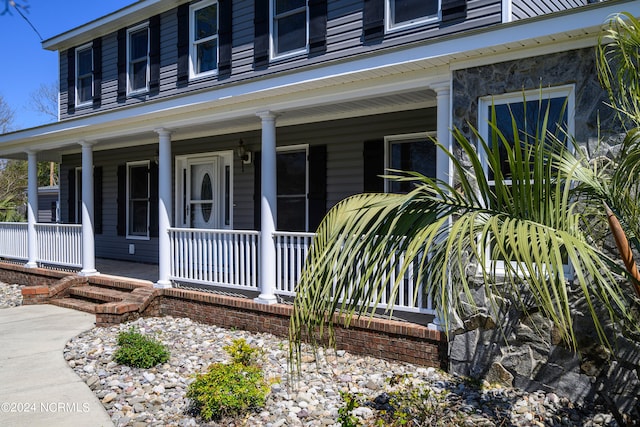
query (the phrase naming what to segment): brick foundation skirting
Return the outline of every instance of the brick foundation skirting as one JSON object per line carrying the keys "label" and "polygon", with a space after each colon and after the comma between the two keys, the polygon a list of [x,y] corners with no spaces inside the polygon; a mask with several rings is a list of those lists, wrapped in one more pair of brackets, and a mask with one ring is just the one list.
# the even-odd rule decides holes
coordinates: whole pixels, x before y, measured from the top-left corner
{"label": "brick foundation skirting", "polygon": [[[335,335],[337,348],[345,350],[354,354],[369,355],[380,358],[436,367],[446,370],[448,365],[448,346],[444,333],[424,326],[406,322],[375,318],[353,319],[349,328],[342,327],[336,322]],[[276,304],[268,305],[257,303],[252,300],[179,289],[163,289],[158,298],[159,302],[153,314],[145,311],[144,315],[157,315],[158,308],[161,315],[169,315],[175,317],[188,317],[199,322],[218,325],[222,327],[243,329],[252,332],[267,332],[285,338],[289,336],[289,318],[293,309],[292,305]]]}
{"label": "brick foundation skirting", "polygon": [[[96,326],[105,326],[122,323],[143,316],[162,316],[185,317],[204,323],[256,332],[267,332],[285,338],[289,337],[289,319],[293,309],[292,305],[278,304],[265,305],[247,299],[173,288],[138,291],[145,294],[153,293],[137,310],[121,310],[118,305],[101,307],[96,314]],[[445,334],[437,330],[407,322],[375,318],[352,319],[349,329],[341,326],[341,319],[336,319],[335,335],[337,348],[357,354],[447,369],[448,363],[448,347]],[[36,268],[29,268],[9,263],[0,262],[0,281],[25,285],[32,288],[23,290],[25,304],[35,304],[46,303],[49,299],[51,288],[64,277],[73,276],[73,273]],[[90,281],[99,280],[105,286],[111,278],[97,276]],[[127,282],[127,278],[120,278],[117,283]]]}

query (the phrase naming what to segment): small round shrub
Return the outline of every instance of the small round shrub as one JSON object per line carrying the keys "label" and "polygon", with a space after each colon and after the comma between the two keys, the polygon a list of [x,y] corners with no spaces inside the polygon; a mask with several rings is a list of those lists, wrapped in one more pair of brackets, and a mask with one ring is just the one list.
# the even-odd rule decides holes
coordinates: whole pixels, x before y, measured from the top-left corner
{"label": "small round shrub", "polygon": [[229,355],[231,358],[233,363],[239,363],[248,366],[254,364],[261,352],[258,348],[253,347],[248,344],[245,339],[242,338],[234,339],[231,345],[225,346],[223,348]]}
{"label": "small round shrub", "polygon": [[142,334],[133,328],[129,330],[120,332],[117,338],[117,343],[119,346],[114,355],[114,359],[117,363],[129,366],[147,369],[167,361],[170,356],[169,352],[163,344],[156,340]]}
{"label": "small round shrub", "polygon": [[224,417],[234,417],[259,408],[263,406],[270,388],[263,376],[262,369],[257,366],[250,366],[236,362],[228,364],[217,363],[211,365],[206,373],[197,375],[195,381],[189,385],[186,397],[191,399],[190,412],[194,414],[199,414],[205,421],[218,420]]}

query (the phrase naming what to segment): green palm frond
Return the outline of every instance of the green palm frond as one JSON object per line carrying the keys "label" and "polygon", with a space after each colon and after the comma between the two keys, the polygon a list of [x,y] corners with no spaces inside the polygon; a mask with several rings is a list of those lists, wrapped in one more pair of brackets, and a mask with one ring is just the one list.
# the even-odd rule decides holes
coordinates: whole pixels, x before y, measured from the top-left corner
{"label": "green palm frond", "polygon": [[610,17],[607,26],[599,38],[597,60],[598,74],[601,84],[608,92],[612,107],[622,115],[623,119],[630,119],[634,123],[640,123],[640,77],[637,71],[640,65],[640,21],[629,13],[623,12]]}
{"label": "green palm frond", "polygon": [[[319,227],[297,293],[290,328],[293,357],[303,336],[310,338],[328,336],[331,342],[337,313],[347,325],[353,316],[372,315],[389,287],[392,296],[397,294],[402,274],[418,261],[417,282],[425,284],[425,293],[431,295],[445,325],[449,326],[462,309],[459,296],[472,294],[468,268],[471,260],[478,264],[477,274],[482,278],[489,292],[496,295],[529,295],[535,306],[550,318],[568,343],[575,343],[572,320],[570,290],[564,266],[569,262],[573,267],[573,278],[590,312],[601,341],[608,343],[598,309],[604,307],[609,321],[631,321],[629,294],[619,283],[624,270],[609,256],[590,243],[588,234],[589,216],[606,197],[610,184],[603,185],[587,161],[572,153],[561,139],[545,133],[520,136],[516,128],[513,143],[509,142],[496,126],[494,117],[491,124],[493,141],[502,141],[506,148],[510,183],[506,185],[497,144],[490,145],[475,131],[479,150],[456,129],[452,133],[466,160],[465,164],[441,145],[437,144],[451,159],[457,180],[455,188],[446,183],[411,172],[397,172],[387,178],[414,183],[414,190],[407,194],[363,194],[346,199],[332,209]],[[578,197],[576,190],[591,184],[601,199]],[[385,272],[394,267],[401,271],[394,283]],[[496,183],[491,182],[482,162],[483,156]],[[498,272],[494,260],[503,260],[504,271]]]}

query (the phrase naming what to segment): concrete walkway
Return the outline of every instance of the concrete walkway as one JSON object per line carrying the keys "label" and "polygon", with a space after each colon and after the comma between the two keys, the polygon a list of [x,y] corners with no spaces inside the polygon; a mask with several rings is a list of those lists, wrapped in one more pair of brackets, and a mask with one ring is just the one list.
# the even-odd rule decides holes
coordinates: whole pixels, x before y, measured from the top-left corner
{"label": "concrete walkway", "polygon": [[80,333],[93,327],[95,319],[94,315],[49,305],[33,305],[0,310],[0,426],[50,427],[59,426],[71,427],[102,426],[113,426],[109,416],[99,401],[85,383],[76,375],[63,359],[63,350],[67,341]]}

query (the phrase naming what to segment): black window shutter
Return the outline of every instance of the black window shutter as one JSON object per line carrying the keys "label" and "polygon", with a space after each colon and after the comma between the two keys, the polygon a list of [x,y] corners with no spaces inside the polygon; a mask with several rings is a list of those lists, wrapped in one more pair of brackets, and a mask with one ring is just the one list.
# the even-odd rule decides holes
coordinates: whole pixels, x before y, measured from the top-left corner
{"label": "black window shutter", "polygon": [[384,180],[379,176],[384,174],[384,140],[380,139],[381,140],[375,140],[365,141],[364,146],[364,192],[384,192]]}
{"label": "black window shutter", "polygon": [[70,48],[67,52],[67,114],[73,114],[75,109],[75,48]]}
{"label": "black window shutter", "polygon": [[254,230],[261,230],[261,153],[262,152],[258,151],[254,153],[254,157],[253,161],[254,169]]}
{"label": "black window shutter", "polygon": [[467,0],[442,0],[441,6],[442,18],[442,24],[451,24],[465,19],[467,15]]}
{"label": "black window shutter", "polygon": [[102,194],[102,166],[95,166],[93,170],[94,188],[94,234],[102,234],[103,230],[102,225],[102,209],[103,205]]}
{"label": "black window shutter", "polygon": [[254,68],[258,69],[267,67],[269,62],[269,9],[269,1],[265,0],[255,0],[254,5]]}
{"label": "black window shutter", "polygon": [[68,223],[72,224],[76,224],[75,212],[76,214],[76,177],[75,168],[71,168],[68,172]]}
{"label": "black window shutter", "polygon": [[126,100],[127,88],[127,63],[126,40],[126,29],[119,29],[117,36],[118,51],[117,60],[118,79],[117,94],[117,98],[118,102],[123,102]]}
{"label": "black window shutter", "polygon": [[93,58],[93,107],[96,108],[100,107],[101,103],[102,75],[102,40],[103,39],[99,38],[94,39],[92,44],[93,50],[92,54]]}
{"label": "black window shutter", "polygon": [[327,0],[309,0],[309,15],[310,19],[309,26],[309,45],[310,53],[314,54],[326,52],[327,15]]}
{"label": "black window shutter", "polygon": [[218,74],[220,78],[228,77],[231,73],[232,41],[232,22],[233,18],[232,11],[232,0],[219,0],[219,18],[218,29],[219,53]]}
{"label": "black window shutter", "polygon": [[126,176],[127,170],[125,163],[117,166],[117,236],[126,236],[126,202],[127,204],[126,195],[127,194],[126,187]]}
{"label": "black window shutter", "polygon": [[157,164],[151,160],[149,170],[150,189],[149,202],[149,233],[150,237],[159,237],[159,169]]}
{"label": "black window shutter", "polygon": [[309,146],[309,194],[308,198],[309,206],[309,231],[315,231],[326,213],[326,204],[327,194],[326,190],[327,182],[327,145]]}
{"label": "black window shutter", "polygon": [[160,85],[160,52],[161,48],[160,37],[161,32],[160,27],[160,15],[155,15],[149,19],[149,34],[150,32],[149,42],[150,80],[149,85],[151,93],[158,93]]}
{"label": "black window shutter", "polygon": [[377,41],[382,39],[384,35],[384,0],[364,0],[363,11],[363,38],[365,42]]}
{"label": "black window shutter", "polygon": [[178,27],[177,36],[177,51],[178,55],[177,70],[177,86],[182,87],[188,85],[189,71],[189,3],[181,4],[177,9],[177,23]]}

